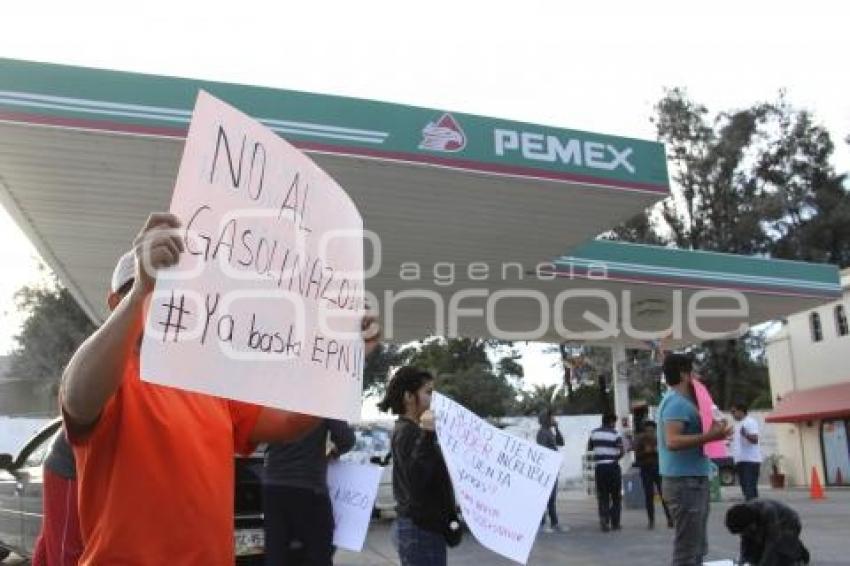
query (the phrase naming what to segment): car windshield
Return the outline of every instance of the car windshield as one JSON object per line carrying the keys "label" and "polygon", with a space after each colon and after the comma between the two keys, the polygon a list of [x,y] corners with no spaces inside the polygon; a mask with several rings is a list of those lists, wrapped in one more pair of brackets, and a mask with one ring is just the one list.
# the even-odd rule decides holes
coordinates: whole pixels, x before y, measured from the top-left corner
{"label": "car windshield", "polygon": [[17,417],[0,417],[0,453],[6,453],[17,459],[20,455],[30,440],[41,431],[51,422],[51,419],[43,418]]}
{"label": "car windshield", "polygon": [[363,463],[369,462],[369,459],[376,456],[382,458],[390,451],[390,444],[391,436],[389,431],[385,429],[377,427],[355,427],[355,433],[356,441],[350,452],[343,457],[344,460],[353,461]]}

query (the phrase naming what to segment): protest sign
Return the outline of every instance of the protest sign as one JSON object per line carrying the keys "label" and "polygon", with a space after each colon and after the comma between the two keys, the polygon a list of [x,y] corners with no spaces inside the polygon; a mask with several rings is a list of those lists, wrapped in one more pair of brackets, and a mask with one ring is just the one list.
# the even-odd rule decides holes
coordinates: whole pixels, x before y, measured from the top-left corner
{"label": "protest sign", "polygon": [[378,488],[382,470],[379,466],[337,461],[328,465],[327,481],[332,504],[335,524],[333,543],[338,547],[360,552],[365,541]]}
{"label": "protest sign", "polygon": [[[703,430],[708,431],[711,427],[715,418],[716,406],[708,390],[699,379],[693,379],[692,381],[702,424]],[[726,458],[728,454],[725,440],[719,440],[703,444],[703,452],[709,458]]]}
{"label": "protest sign", "polygon": [[432,400],[438,439],[464,519],[472,533],[482,545],[500,554],[523,564],[527,561],[547,503],[555,483],[562,458],[560,453],[506,433],[491,425],[448,397],[435,393]]}
{"label": "protest sign", "polygon": [[224,397],[328,417],[358,421],[364,351],[359,329],[363,308],[363,262],[362,219],[350,197],[329,176],[304,155],[267,128],[205,92],[199,92],[169,210],[183,222],[179,232],[187,247],[176,267],[160,271],[148,311],[141,356],[141,376],[146,381]]}

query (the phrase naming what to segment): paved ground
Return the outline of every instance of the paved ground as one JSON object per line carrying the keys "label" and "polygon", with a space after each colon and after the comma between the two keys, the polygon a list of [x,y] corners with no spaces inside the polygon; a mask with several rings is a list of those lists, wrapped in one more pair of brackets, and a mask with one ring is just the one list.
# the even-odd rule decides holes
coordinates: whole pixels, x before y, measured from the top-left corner
{"label": "paved ground", "polygon": [[[599,531],[594,500],[581,494],[566,492],[559,497],[558,508],[561,521],[571,528],[564,534],[539,534],[532,551],[528,565],[574,564],[584,566],[604,565],[659,566],[668,563],[672,546],[672,532],[664,526],[651,531],[647,530],[644,510],[624,510],[622,531],[605,533]],[[850,565],[850,553],[847,542],[850,531],[850,491],[830,492],[828,501],[810,502],[807,493],[800,491],[766,492],[761,495],[783,500],[792,505],[801,515],[804,527],[803,538],[813,555],[813,564],[824,566]],[[389,538],[390,520],[372,524],[364,553],[339,552],[335,563],[339,565],[397,565],[398,560]],[[713,504],[709,528],[710,560],[734,558],[737,554],[737,540],[726,531],[723,522],[726,509],[738,499],[738,489],[725,490],[725,502]],[[449,551],[449,564],[482,566],[516,564],[479,546],[471,536],[466,536],[462,545]]]}
{"label": "paved ground", "polygon": [[[533,565],[573,564],[583,566],[611,566],[620,565],[641,566],[660,566],[668,563],[672,541],[672,532],[662,525],[653,531],[647,530],[644,510],[624,510],[622,532],[602,533],[598,527],[594,500],[576,492],[562,492],[557,503],[562,523],[570,527],[569,532],[558,534],[539,534],[532,551],[528,564]],[[786,501],[800,513],[804,524],[803,538],[813,555],[813,564],[820,566],[850,565],[848,546],[850,515],[850,491],[829,491],[827,501],[811,502],[806,492],[790,490],[774,492],[765,489],[761,495]],[[398,560],[390,541],[389,530],[392,520],[379,520],[371,526],[366,546],[362,553],[339,552],[334,563],[341,566],[398,565]],[[709,527],[710,559],[734,558],[737,553],[737,540],[727,533],[722,524],[726,509],[738,499],[738,488],[726,488],[724,503],[713,504]],[[516,564],[480,546],[467,534],[462,545],[449,551],[449,564],[483,566]],[[11,557],[4,564],[22,564],[20,560]]]}

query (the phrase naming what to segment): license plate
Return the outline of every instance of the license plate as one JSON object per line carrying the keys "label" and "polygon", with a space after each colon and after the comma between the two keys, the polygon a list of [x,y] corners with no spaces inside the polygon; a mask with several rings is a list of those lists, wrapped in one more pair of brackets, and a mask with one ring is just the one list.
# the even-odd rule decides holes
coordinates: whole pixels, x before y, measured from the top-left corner
{"label": "license plate", "polygon": [[260,554],[264,553],[264,531],[261,529],[240,529],[235,531],[235,552],[236,556],[242,556]]}

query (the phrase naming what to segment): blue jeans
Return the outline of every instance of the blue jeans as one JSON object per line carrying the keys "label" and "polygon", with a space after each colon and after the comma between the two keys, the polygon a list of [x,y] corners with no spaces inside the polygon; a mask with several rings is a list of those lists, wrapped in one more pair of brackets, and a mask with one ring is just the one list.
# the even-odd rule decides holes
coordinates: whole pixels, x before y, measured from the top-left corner
{"label": "blue jeans", "polygon": [[760,463],[756,462],[737,462],[736,469],[741,489],[746,501],[758,498],[758,481],[760,473]]}
{"label": "blue jeans", "polygon": [[445,566],[447,562],[447,548],[444,536],[421,528],[414,524],[411,518],[399,516],[393,524],[391,536],[398,553],[402,566]]}

